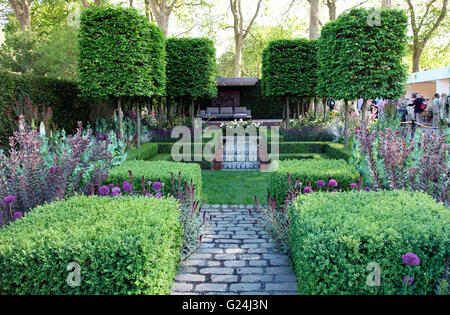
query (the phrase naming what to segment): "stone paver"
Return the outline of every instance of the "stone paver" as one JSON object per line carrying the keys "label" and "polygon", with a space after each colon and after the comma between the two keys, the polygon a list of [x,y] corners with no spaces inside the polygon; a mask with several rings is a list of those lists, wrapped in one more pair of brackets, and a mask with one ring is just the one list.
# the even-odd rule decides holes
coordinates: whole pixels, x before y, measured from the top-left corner
{"label": "stone paver", "polygon": [[216,294],[241,294],[248,295],[265,294],[276,295],[283,294],[288,295],[297,294],[297,285],[296,278],[290,266],[290,262],[287,256],[276,248],[276,244],[258,223],[259,215],[252,206],[233,206],[205,205],[201,209],[206,212],[206,217],[212,216],[212,221],[209,228],[204,232],[201,248],[184,263],[175,279],[175,284],[172,289],[172,295],[197,294],[207,295]]}

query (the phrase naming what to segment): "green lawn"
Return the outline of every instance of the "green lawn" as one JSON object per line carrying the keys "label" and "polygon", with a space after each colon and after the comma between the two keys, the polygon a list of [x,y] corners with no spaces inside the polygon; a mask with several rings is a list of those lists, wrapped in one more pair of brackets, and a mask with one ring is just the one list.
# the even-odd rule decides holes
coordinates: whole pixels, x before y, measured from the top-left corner
{"label": "green lawn", "polygon": [[260,201],[265,202],[267,195],[267,188],[269,184],[270,172],[263,172],[259,171],[202,171],[202,180],[203,184],[202,193],[202,202],[205,204],[217,204],[240,205],[247,205],[254,204],[254,196],[257,195]]}

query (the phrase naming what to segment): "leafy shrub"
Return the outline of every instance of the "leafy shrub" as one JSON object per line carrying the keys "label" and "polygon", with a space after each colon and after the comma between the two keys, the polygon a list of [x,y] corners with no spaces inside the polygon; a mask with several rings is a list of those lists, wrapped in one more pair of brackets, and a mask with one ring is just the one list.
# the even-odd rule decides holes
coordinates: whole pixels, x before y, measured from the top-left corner
{"label": "leafy shrub", "polygon": [[343,191],[350,190],[350,183],[356,183],[359,179],[359,174],[355,168],[349,165],[344,160],[332,160],[326,159],[322,160],[292,160],[280,161],[278,169],[270,175],[270,192],[278,203],[285,199],[288,191],[288,184],[286,181],[286,175],[289,173],[292,179],[301,182],[305,185],[309,182],[314,183],[323,179],[327,184],[330,179],[336,180],[340,185],[335,189],[345,190]]}
{"label": "leafy shrub", "polygon": [[[181,230],[179,219],[178,203],[172,198],[163,199],[139,197],[104,198],[96,196],[82,196],[38,207],[7,228],[0,231],[0,294],[166,294],[170,292],[180,256]],[[68,266],[72,261],[80,265],[81,285],[72,287],[66,283],[69,274]]]}
{"label": "leafy shrub", "polygon": [[7,155],[0,149],[0,198],[2,199],[6,196],[15,196],[15,211],[26,212],[41,204],[61,198],[81,193],[90,193],[93,187],[99,185],[107,176],[107,171],[114,156],[108,150],[108,141],[99,141],[91,137],[91,129],[84,133],[80,122],[76,135],[68,136],[59,133],[50,141],[45,135],[41,135],[36,131],[26,126],[22,117],[19,121],[19,129],[10,140],[10,150]]}
{"label": "leafy shrub", "polygon": [[142,182],[142,178],[144,175],[145,180],[154,182],[158,181],[165,184],[164,185],[169,192],[175,188],[172,184],[172,172],[176,177],[181,172],[181,183],[185,183],[190,184],[191,180],[195,186],[196,196],[197,200],[201,194],[202,185],[201,174],[201,170],[199,165],[192,163],[173,162],[163,161],[147,161],[136,160],[132,161],[128,161],[120,166],[111,169],[107,180],[108,183],[121,183],[130,180],[129,170],[133,173],[132,180],[133,187],[140,187]]}
{"label": "leafy shrub", "polygon": [[342,159],[348,161],[351,157],[352,153],[351,149],[345,148],[343,144],[337,143],[326,143],[325,148],[325,154],[331,159]]}
{"label": "leafy shrub", "polygon": [[[409,289],[410,294],[431,294],[444,272],[445,263],[448,256],[448,227],[450,223],[448,209],[441,203],[437,203],[430,197],[420,192],[392,191],[354,192],[332,194],[318,193],[299,196],[290,211],[290,247],[300,294],[400,294],[403,286],[403,277],[408,274],[408,266],[402,262],[402,255],[412,251],[420,257],[420,264],[414,268],[414,282]],[[381,286],[368,286],[366,282],[372,269],[366,269],[372,261],[380,265],[381,279]]]}

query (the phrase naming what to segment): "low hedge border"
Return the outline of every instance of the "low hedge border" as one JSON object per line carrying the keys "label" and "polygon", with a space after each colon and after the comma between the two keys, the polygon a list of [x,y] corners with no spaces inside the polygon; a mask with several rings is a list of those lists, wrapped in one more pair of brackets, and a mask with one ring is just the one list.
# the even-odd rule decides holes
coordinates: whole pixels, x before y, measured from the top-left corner
{"label": "low hedge border", "polygon": [[[299,294],[403,294],[403,278],[411,269],[414,282],[408,289],[407,294],[433,294],[444,273],[445,265],[449,255],[448,248],[448,235],[450,223],[449,209],[441,203],[437,203],[428,195],[418,192],[396,191],[364,192],[353,191],[342,193],[322,193],[304,194],[297,198],[290,210],[290,249],[297,278]],[[381,286],[368,286],[367,280],[373,270],[367,267],[374,262],[380,265]],[[402,255],[413,251],[420,259],[420,265],[412,267],[402,262]]]}
{"label": "low hedge border", "polygon": [[[313,159],[318,160],[322,159],[326,159],[328,157],[326,154],[316,153],[285,153],[277,155],[280,161],[285,160],[294,160]],[[273,155],[270,154],[269,157],[272,161]]]}
{"label": "low hedge border", "polygon": [[104,182],[107,184],[111,183],[118,184],[130,180],[129,171],[132,171],[133,179],[133,188],[136,190],[141,190],[142,182],[142,176],[144,176],[146,182],[150,181],[154,182],[159,181],[165,185],[165,192],[172,192],[172,180],[171,171],[174,175],[176,181],[178,178],[178,173],[181,172],[181,183],[188,183],[192,180],[196,188],[196,197],[199,201],[201,195],[202,185],[201,169],[199,165],[195,163],[172,162],[168,161],[149,161],[135,160],[133,161],[128,161],[121,165],[110,169],[108,179]]}
{"label": "low hedge border", "polygon": [[336,180],[339,186],[337,188],[346,191],[350,190],[350,183],[357,182],[359,179],[359,173],[355,168],[343,160],[324,159],[322,160],[290,160],[280,161],[277,170],[271,174],[269,187],[271,193],[279,203],[285,200],[286,195],[288,191],[288,185],[287,174],[291,174],[292,184],[296,178],[306,186],[308,181],[313,185],[319,180],[322,180],[326,182],[330,179]]}
{"label": "low hedge border", "polygon": [[127,160],[150,160],[155,157],[158,153],[159,147],[158,148],[158,143],[153,143],[149,142],[151,143],[146,143],[141,145],[140,149],[132,148],[127,150]]}
{"label": "low hedge border", "polygon": [[[29,212],[21,219],[0,231],[0,294],[124,294],[168,294],[173,284],[173,279],[176,274],[180,257],[181,237],[181,227],[179,221],[179,203],[173,198],[119,197],[78,196],[65,201],[56,202],[38,207]],[[68,265],[71,261],[79,264],[81,280],[80,286],[69,286],[67,282],[73,269],[68,271]]]}

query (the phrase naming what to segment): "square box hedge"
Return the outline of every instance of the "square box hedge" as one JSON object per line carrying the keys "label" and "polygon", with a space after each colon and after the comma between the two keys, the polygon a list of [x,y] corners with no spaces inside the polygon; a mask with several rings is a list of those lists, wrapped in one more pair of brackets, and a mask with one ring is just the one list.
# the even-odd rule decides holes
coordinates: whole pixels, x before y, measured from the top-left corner
{"label": "square box hedge", "polygon": [[179,172],[181,172],[181,183],[190,183],[192,179],[196,189],[196,198],[199,199],[201,195],[202,186],[201,171],[200,165],[196,163],[170,162],[171,161],[152,161],[132,160],[111,169],[106,183],[111,183],[118,184],[124,181],[129,181],[130,179],[129,171],[132,171],[133,179],[133,189],[136,191],[141,191],[142,183],[142,176],[144,176],[146,182],[150,181],[154,182],[159,181],[164,184],[164,191],[166,194],[172,192],[172,178],[171,171],[174,175],[176,183],[177,182]]}
{"label": "square box hedge", "polygon": [[[0,294],[169,294],[180,258],[181,228],[179,221],[179,203],[171,198],[123,197],[112,197],[84,196],[40,206],[27,213],[23,218],[0,231]],[[80,286],[68,286],[67,280],[73,270],[67,267],[72,261],[80,265]]]}
{"label": "square box hedge", "polygon": [[[408,294],[433,294],[439,281],[444,274],[445,265],[448,258],[448,240],[450,221],[449,210],[441,203],[437,203],[428,195],[418,192],[397,191],[361,192],[354,191],[339,193],[317,193],[301,195],[296,201],[290,211],[290,249],[298,282],[299,294],[403,294],[403,278],[411,269],[414,282],[408,289]],[[377,263],[380,267],[380,286],[368,286],[367,281],[374,269],[368,267],[370,263]],[[402,255],[413,251],[420,259],[420,264],[416,266],[407,266],[402,260]]]}
{"label": "square box hedge", "polygon": [[350,190],[350,183],[359,181],[359,173],[355,168],[343,160],[321,159],[323,160],[311,160],[305,159],[303,160],[288,160],[280,161],[277,170],[271,174],[270,181],[270,191],[272,196],[275,196],[277,201],[280,202],[285,200],[288,189],[288,181],[287,174],[291,174],[292,184],[293,184],[296,178],[306,186],[308,181],[314,186],[318,180],[322,180],[327,183],[330,178],[336,180],[340,188],[345,191]]}

